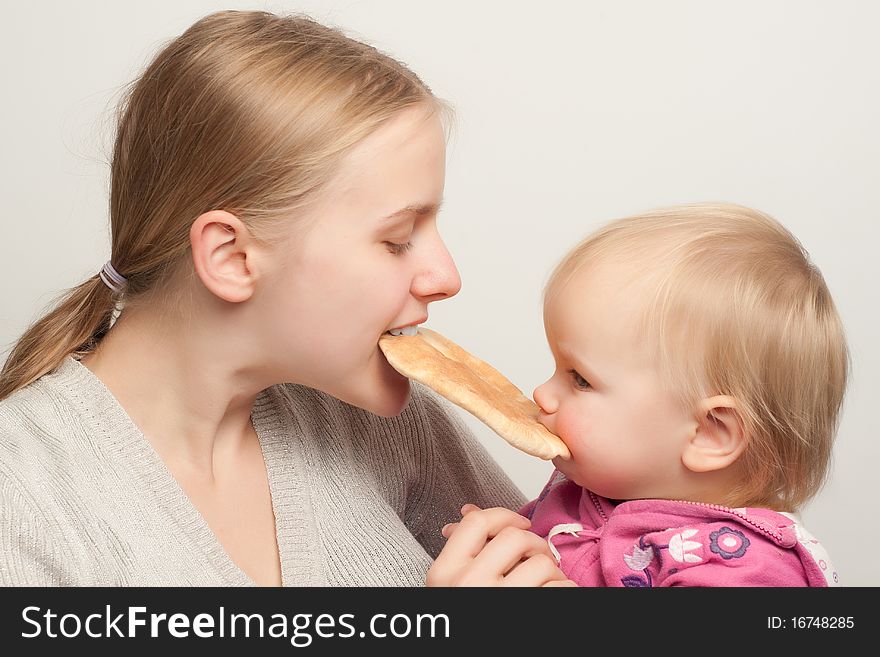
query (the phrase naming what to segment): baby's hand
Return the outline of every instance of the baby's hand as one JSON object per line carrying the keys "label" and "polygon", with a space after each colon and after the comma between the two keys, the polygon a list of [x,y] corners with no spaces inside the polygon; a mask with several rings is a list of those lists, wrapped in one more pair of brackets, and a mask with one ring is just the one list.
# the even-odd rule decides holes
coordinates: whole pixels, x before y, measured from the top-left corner
{"label": "baby's hand", "polygon": [[462,507],[462,521],[445,525],[442,531],[447,543],[429,570],[426,582],[428,586],[576,586],[559,569],[546,541],[528,530],[531,521],[506,508],[480,509],[472,504]]}

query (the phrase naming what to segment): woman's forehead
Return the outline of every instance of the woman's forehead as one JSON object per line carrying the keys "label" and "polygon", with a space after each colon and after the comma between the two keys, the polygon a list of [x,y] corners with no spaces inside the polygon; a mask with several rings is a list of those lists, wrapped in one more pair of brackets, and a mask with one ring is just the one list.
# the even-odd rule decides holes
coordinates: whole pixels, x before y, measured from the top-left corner
{"label": "woman's forehead", "polygon": [[400,112],[354,146],[342,159],[337,176],[342,183],[355,184],[364,174],[374,171],[390,160],[417,159],[439,153],[445,156],[445,138],[439,115],[432,113],[421,107],[415,107]]}
{"label": "woman's forehead", "polygon": [[341,207],[350,212],[369,214],[377,221],[390,221],[407,214],[421,215],[438,211],[442,200],[445,181],[445,142],[441,125],[436,117],[424,118],[424,111],[413,114],[402,114],[366,138],[342,159],[338,169],[323,191],[320,205]]}

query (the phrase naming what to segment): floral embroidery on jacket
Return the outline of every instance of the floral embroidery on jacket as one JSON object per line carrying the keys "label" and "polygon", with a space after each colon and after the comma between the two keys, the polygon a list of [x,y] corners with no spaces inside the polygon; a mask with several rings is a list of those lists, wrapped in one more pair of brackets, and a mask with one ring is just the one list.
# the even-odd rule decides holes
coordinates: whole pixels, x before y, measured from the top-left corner
{"label": "floral embroidery on jacket", "polygon": [[687,529],[675,535],[671,539],[668,547],[670,556],[675,560],[681,563],[697,563],[703,561],[700,556],[692,553],[692,551],[702,547],[702,543],[690,540],[688,540],[699,532],[695,529]]}
{"label": "floral embroidery on jacket", "polygon": [[647,580],[637,575],[628,575],[621,578],[621,582],[623,586],[628,588],[645,587],[651,587]]}
{"label": "floral embroidery on jacket", "polygon": [[641,571],[645,569],[654,557],[653,549],[650,545],[645,549],[643,549],[636,545],[637,546],[633,546],[633,555],[625,554],[624,553],[623,558],[628,567],[632,570],[637,571]]}
{"label": "floral embroidery on jacket", "polygon": [[718,530],[710,533],[710,547],[711,551],[719,555],[726,560],[743,557],[750,544],[749,540],[741,531],[735,530],[725,526]]}

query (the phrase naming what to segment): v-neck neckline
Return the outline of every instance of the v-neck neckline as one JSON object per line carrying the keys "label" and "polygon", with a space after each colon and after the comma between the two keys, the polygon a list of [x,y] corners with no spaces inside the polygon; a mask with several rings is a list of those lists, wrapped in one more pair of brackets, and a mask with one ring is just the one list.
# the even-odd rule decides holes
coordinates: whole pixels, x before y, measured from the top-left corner
{"label": "v-neck neckline", "polygon": [[[103,442],[151,493],[181,531],[207,558],[226,582],[234,586],[257,586],[256,582],[234,561],[149,441],[104,383],[86,366],[71,356],[56,371],[63,377],[70,377],[69,393],[82,399],[80,409],[98,411],[89,418],[103,435]],[[282,586],[289,586],[301,575],[319,576],[321,573],[305,572],[298,565],[307,561],[300,553],[314,554],[317,550],[317,531],[304,478],[307,474],[303,456],[290,453],[297,445],[283,432],[269,387],[257,396],[251,414],[251,421],[258,438],[265,466],[275,525],[275,537],[280,561]],[[290,532],[307,534],[290,541]],[[284,512],[292,508],[299,510],[292,517]],[[289,471],[292,466],[295,470],[292,482]],[[290,487],[285,483],[300,483]]]}

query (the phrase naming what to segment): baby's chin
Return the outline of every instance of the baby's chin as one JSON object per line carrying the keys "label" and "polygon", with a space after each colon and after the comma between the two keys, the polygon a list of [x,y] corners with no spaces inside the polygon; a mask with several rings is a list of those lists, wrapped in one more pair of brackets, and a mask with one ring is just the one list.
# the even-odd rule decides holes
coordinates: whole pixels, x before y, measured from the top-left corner
{"label": "baby's chin", "polygon": [[573,477],[569,473],[569,468],[571,465],[571,461],[564,459],[559,456],[555,456],[551,461],[552,463],[558,471],[565,475],[567,479],[574,481]]}
{"label": "baby's chin", "polygon": [[571,461],[564,460],[560,457],[556,457],[552,461],[554,465],[567,479],[580,487],[607,499],[616,504],[621,502],[636,498],[627,496],[624,491],[617,489],[612,490],[601,484],[592,484],[576,472],[572,472]]}
{"label": "baby's chin", "polygon": [[577,468],[571,459],[564,459],[558,456],[551,461],[558,471],[562,473],[568,480],[584,488],[590,488],[577,471]]}

